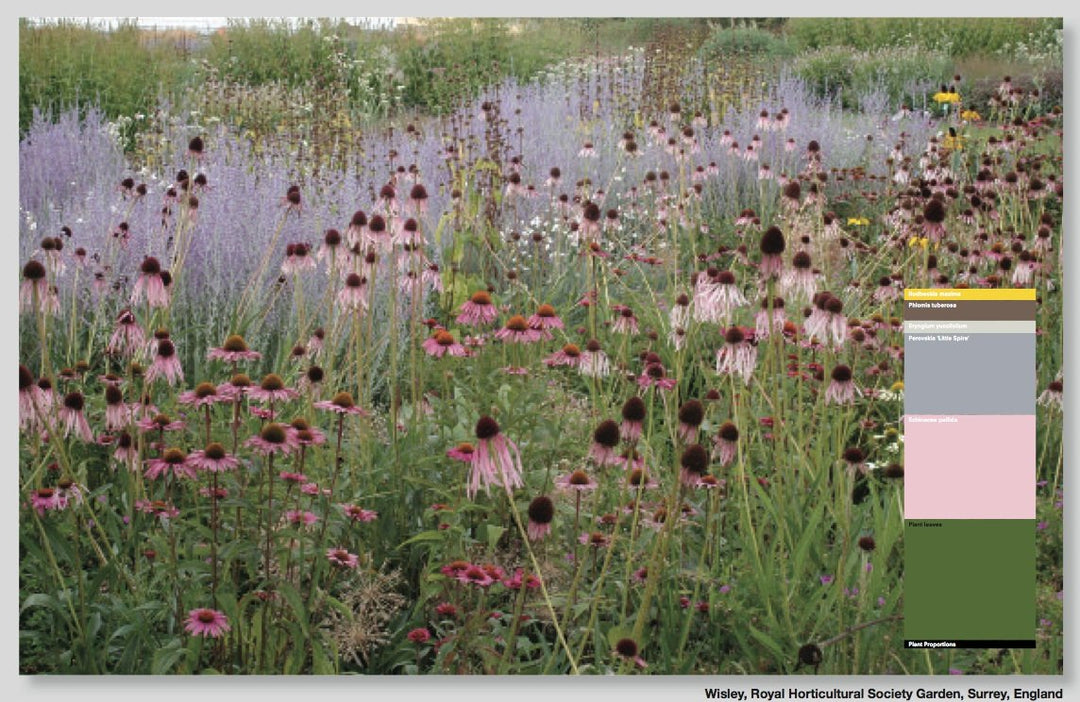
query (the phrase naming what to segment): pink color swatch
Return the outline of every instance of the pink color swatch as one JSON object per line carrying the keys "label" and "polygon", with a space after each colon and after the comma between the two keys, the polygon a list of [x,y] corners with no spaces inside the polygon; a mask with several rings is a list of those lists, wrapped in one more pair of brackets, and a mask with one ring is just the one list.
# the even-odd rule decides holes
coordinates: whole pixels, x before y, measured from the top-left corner
{"label": "pink color swatch", "polygon": [[[910,415],[905,419],[904,446],[905,519],[1035,519],[1036,445],[1035,415]],[[920,422],[930,418],[937,422]]]}

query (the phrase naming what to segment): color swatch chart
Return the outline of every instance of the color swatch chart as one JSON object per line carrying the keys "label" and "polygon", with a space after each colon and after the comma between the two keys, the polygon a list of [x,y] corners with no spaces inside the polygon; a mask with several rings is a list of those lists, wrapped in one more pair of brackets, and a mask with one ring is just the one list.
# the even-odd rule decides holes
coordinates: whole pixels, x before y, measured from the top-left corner
{"label": "color swatch chart", "polygon": [[1035,644],[1036,390],[1035,291],[1031,289],[907,289],[904,295],[904,440],[905,646],[909,648],[1033,648]]}

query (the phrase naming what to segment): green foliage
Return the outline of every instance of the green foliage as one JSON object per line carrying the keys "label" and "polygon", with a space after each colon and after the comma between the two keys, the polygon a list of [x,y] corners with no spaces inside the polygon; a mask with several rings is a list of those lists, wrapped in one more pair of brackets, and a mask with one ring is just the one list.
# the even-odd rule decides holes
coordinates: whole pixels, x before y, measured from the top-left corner
{"label": "green foliage", "polygon": [[909,48],[884,48],[868,51],[841,46],[831,46],[799,56],[792,64],[793,73],[806,82],[815,94],[823,97],[840,98],[846,108],[858,108],[860,97],[878,89],[884,90],[892,104],[903,102],[917,106],[923,105],[927,96],[933,93],[937,85],[951,80],[953,64],[942,52]]}
{"label": "green foliage", "polygon": [[32,121],[34,108],[57,114],[76,105],[83,109],[96,105],[111,116],[151,112],[159,100],[159,89],[164,81],[176,86],[190,75],[182,46],[146,41],[145,36],[133,23],[122,22],[109,33],[70,20],[47,26],[34,26],[24,19],[19,24],[19,130],[24,133]]}
{"label": "green foliage", "polygon": [[699,51],[702,58],[712,60],[733,56],[748,56],[775,59],[788,58],[794,54],[794,48],[785,36],[753,26],[733,26],[729,28],[718,28],[705,40]]}
{"label": "green foliage", "polygon": [[[937,50],[953,57],[995,54],[1023,60],[1044,56],[1061,61],[1060,42],[1062,19],[1056,18],[793,18],[786,21],[785,32],[800,48],[809,50],[841,46],[866,51],[886,47],[918,47]],[[1056,45],[1056,57],[1050,55]]]}

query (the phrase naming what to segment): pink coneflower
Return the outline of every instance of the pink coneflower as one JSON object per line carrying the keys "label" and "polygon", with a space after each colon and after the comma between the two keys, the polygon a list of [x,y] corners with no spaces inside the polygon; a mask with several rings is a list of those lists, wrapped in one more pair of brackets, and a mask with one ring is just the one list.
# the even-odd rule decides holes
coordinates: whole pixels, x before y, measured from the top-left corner
{"label": "pink coneflower", "polygon": [[19,298],[20,312],[34,310],[34,305],[37,304],[37,310],[45,311],[49,289],[45,267],[39,262],[31,259],[23,268],[23,281],[21,285]]}
{"label": "pink coneflower", "polygon": [[310,357],[313,359],[317,358],[320,354],[323,348],[325,336],[325,330],[321,327],[314,330],[306,345],[307,351]]}
{"label": "pink coneflower", "polygon": [[699,444],[695,443],[688,446],[683,452],[680,458],[680,479],[683,484],[689,487],[694,487],[708,471],[709,455],[705,448]]}
{"label": "pink coneflower", "polygon": [[814,294],[819,276],[813,268],[810,254],[805,251],[797,251],[792,258],[792,267],[782,275],[782,286],[785,292],[809,300]]}
{"label": "pink coneflower", "polygon": [[286,213],[293,212],[299,216],[303,209],[301,193],[298,185],[291,185],[287,190],[286,194],[281,200],[281,205],[285,207]]}
{"label": "pink coneflower", "polygon": [[351,248],[360,247],[364,239],[368,222],[367,214],[359,210],[354,213],[346,230],[345,235],[346,244]]}
{"label": "pink coneflower", "polygon": [[658,487],[658,482],[653,479],[645,468],[641,467],[635,467],[626,472],[626,484],[627,488],[634,491],[654,489]]}
{"label": "pink coneflower", "polygon": [[537,541],[543,539],[550,531],[555,512],[554,502],[548,496],[538,496],[531,501],[528,510],[528,522],[527,533],[530,540]]}
{"label": "pink coneflower", "polygon": [[578,153],[578,158],[596,158],[598,155],[592,142],[586,141]]}
{"label": "pink coneflower", "polygon": [[469,352],[464,346],[456,342],[452,334],[444,329],[439,329],[430,337],[424,341],[421,345],[424,351],[430,355],[439,358],[447,354],[458,357],[468,356]]}
{"label": "pink coneflower", "polygon": [[852,369],[848,365],[839,364],[831,371],[831,384],[826,388],[825,403],[844,404],[853,404],[858,390],[853,381]]}
{"label": "pink coneflower", "polygon": [[547,357],[543,361],[548,367],[561,366],[570,366],[575,367],[580,363],[582,354],[581,350],[577,345],[568,343],[560,350]]}
{"label": "pink coneflower", "polygon": [[397,289],[399,289],[404,297],[410,298],[423,292],[423,281],[420,280],[420,274],[415,271],[406,271],[397,277]]}
{"label": "pink coneflower", "polygon": [[452,579],[458,579],[460,575],[473,566],[470,562],[462,560],[455,560],[440,568],[440,573]]}
{"label": "pink coneflower", "polygon": [[474,497],[482,485],[487,493],[492,484],[501,485],[509,494],[514,488],[523,486],[521,457],[516,445],[501,433],[498,423],[490,416],[482,416],[477,422],[475,430],[477,442],[467,494],[470,499]]}
{"label": "pink coneflower", "polygon": [[123,393],[116,385],[107,385],[105,390],[106,410],[106,430],[113,431],[126,427],[132,420],[132,415],[128,406],[124,401]]}
{"label": "pink coneflower", "polygon": [[245,341],[241,335],[234,334],[227,337],[222,347],[212,348],[207,355],[207,360],[220,360],[229,363],[233,363],[257,360],[261,358],[261,353],[249,349]]}
{"label": "pink coneflower", "polygon": [[782,297],[777,296],[772,298],[772,310],[769,309],[769,298],[765,297],[761,301],[759,310],[755,316],[755,338],[765,338],[774,332],[782,332],[786,320],[784,307],[785,303]]}
{"label": "pink coneflower", "polygon": [[726,466],[732,463],[736,457],[738,444],[739,434],[738,429],[734,423],[729,421],[721,424],[714,439],[714,453],[721,466]]}
{"label": "pink coneflower", "polygon": [[783,269],[782,255],[786,247],[785,237],[778,226],[770,226],[762,235],[759,246],[762,255],[759,267],[759,274],[764,279],[779,277]]}
{"label": "pink coneflower", "polygon": [[51,487],[44,487],[30,491],[30,506],[42,517],[47,510],[59,510],[63,509],[65,505],[62,501],[58,489]]}
{"label": "pink coneflower", "polygon": [[761,131],[769,131],[772,125],[772,124],[768,110],[762,109],[757,120],[757,128]]}
{"label": "pink coneflower", "polygon": [[355,569],[358,564],[358,556],[349,552],[343,548],[329,548],[326,552],[326,556],[330,563],[338,567],[348,569]]}
{"label": "pink coneflower", "polygon": [[684,441],[691,442],[695,440],[697,435],[698,430],[705,418],[705,409],[701,402],[695,399],[690,399],[681,405],[678,411],[678,415],[679,423],[677,433],[680,439]]}
{"label": "pink coneflower", "polygon": [[542,336],[541,331],[529,327],[528,323],[524,317],[520,315],[513,315],[507,321],[504,327],[494,334],[495,338],[506,343],[532,343],[541,340]]}
{"label": "pink coneflower", "polygon": [[639,329],[637,320],[631,308],[616,304],[615,309],[618,315],[612,325],[612,331],[616,333],[627,334],[637,334]]}
{"label": "pink coneflower", "polygon": [[597,340],[593,339],[586,343],[586,348],[582,351],[577,366],[580,374],[589,377],[606,377],[610,371],[610,361]]}
{"label": "pink coneflower", "polygon": [[296,447],[291,441],[287,429],[281,424],[272,422],[265,425],[259,433],[245,441],[245,446],[253,448],[257,452],[266,456],[278,453],[287,454],[291,453]]}
{"label": "pink coneflower", "polygon": [[841,347],[847,337],[847,319],[843,313],[843,301],[828,291],[822,291],[814,295],[812,311],[805,324],[805,331],[808,336],[817,338],[823,342],[831,336],[836,347]]}
{"label": "pink coneflower", "polygon": [[308,481],[302,484],[300,488],[300,492],[307,495],[316,496],[322,494],[328,496],[332,493],[329,488],[325,489],[321,489],[317,483]]}
{"label": "pink coneflower", "polygon": [[341,233],[336,228],[330,228],[325,231],[324,235],[323,242],[316,254],[316,260],[321,261],[328,259],[333,262],[333,266],[330,272],[332,273],[347,264],[349,257],[347,253],[343,251],[343,241]]}
{"label": "pink coneflower", "polygon": [[466,442],[462,442],[453,448],[447,451],[447,456],[455,460],[466,463],[472,463],[475,457],[475,448],[473,444]]}
{"label": "pink coneflower", "polygon": [[194,451],[188,455],[187,463],[195,469],[207,471],[213,473],[229,471],[238,467],[239,461],[236,457],[227,453],[223,445],[217,442],[211,442],[205,448]]}
{"label": "pink coneflower", "polygon": [[287,510],[285,514],[285,519],[288,523],[304,527],[313,525],[319,520],[318,516],[312,512],[303,510]]}
{"label": "pink coneflower", "polygon": [[250,388],[247,393],[249,397],[262,402],[276,402],[287,401],[299,397],[299,392],[294,389],[285,387],[284,382],[279,375],[271,373],[264,376],[259,386]]}
{"label": "pink coneflower", "polygon": [[1059,410],[1063,409],[1063,381],[1060,377],[1049,383],[1046,388],[1037,399],[1037,403],[1046,407],[1055,408]]}
{"label": "pink coneflower", "polygon": [[364,509],[356,505],[350,504],[342,504],[344,515],[354,522],[363,523],[367,523],[375,520],[379,516],[377,511]]}
{"label": "pink coneflower", "polygon": [[169,305],[169,294],[159,261],[154,257],[148,255],[140,266],[140,274],[135,284],[131,301],[133,305],[138,304],[145,295],[150,308],[163,308]]}
{"label": "pink coneflower", "polygon": [[461,312],[455,321],[459,324],[478,327],[493,323],[498,315],[498,310],[492,302],[490,294],[485,291],[477,291],[461,306]]}
{"label": "pink coneflower", "polygon": [[291,422],[287,429],[290,438],[290,442],[299,447],[324,445],[326,441],[326,436],[319,428],[310,426],[306,419],[299,417]]}
{"label": "pink coneflower", "polygon": [[113,355],[131,356],[143,348],[145,344],[145,334],[139,325],[133,313],[126,308],[118,315],[115,328],[106,347],[106,353]]}
{"label": "pink coneflower", "polygon": [[232,399],[219,393],[217,387],[211,383],[204,382],[197,385],[195,389],[181,393],[178,398],[178,403],[183,404],[192,405],[197,408],[208,406],[221,402],[228,402]]}
{"label": "pink coneflower", "polygon": [[723,375],[731,374],[741,376],[745,384],[749,383],[756,365],[757,351],[756,347],[747,336],[745,331],[740,327],[732,326],[725,333],[725,344],[717,352],[717,372]]}
{"label": "pink coneflower", "polygon": [[423,215],[427,213],[428,209],[428,201],[429,197],[426,189],[423,184],[417,183],[411,189],[408,197],[406,201],[406,206],[407,210],[419,215]]}
{"label": "pink coneflower", "polygon": [[237,373],[232,376],[229,381],[223,383],[218,386],[218,393],[223,396],[228,398],[233,401],[239,401],[242,397],[246,396],[248,392],[253,386],[251,379],[245,374],[241,373]]}
{"label": "pink coneflower", "polygon": [[346,311],[366,313],[368,309],[367,290],[367,278],[355,273],[349,273],[345,278],[343,288],[338,292],[337,299],[341,308]]}
{"label": "pink coneflower", "polygon": [[923,211],[923,236],[929,238],[931,242],[935,243],[940,242],[945,235],[945,229],[943,224],[946,217],[946,210],[944,202],[936,198],[931,198],[927,203]]}
{"label": "pink coneflower", "polygon": [[366,226],[362,231],[361,243],[361,247],[370,248],[378,252],[386,253],[391,251],[393,246],[393,234],[388,229],[386,219],[380,214],[373,214]]}
{"label": "pink coneflower", "polygon": [[555,328],[560,329],[564,329],[564,323],[557,315],[553,306],[545,303],[540,305],[532,316],[527,320],[530,328],[540,330],[545,339],[550,339],[551,335],[548,330]]}
{"label": "pink coneflower", "polygon": [[456,578],[459,582],[475,585],[482,588],[487,587],[497,582],[484,568],[478,565],[469,564],[464,570],[457,573]]}
{"label": "pink coneflower", "polygon": [[619,462],[616,450],[620,441],[620,434],[619,425],[611,420],[605,420],[596,427],[593,433],[593,439],[588,455],[599,465],[615,465]]}
{"label": "pink coneflower", "polygon": [[19,401],[20,429],[26,429],[32,427],[41,420],[41,399],[42,392],[35,382],[32,374],[26,366],[19,364]]}
{"label": "pink coneflower", "polygon": [[556,478],[554,482],[555,486],[562,490],[567,491],[586,492],[595,490],[597,484],[584,470],[578,469],[569,474]]}
{"label": "pink coneflower", "polygon": [[185,629],[189,634],[206,638],[218,638],[230,630],[230,626],[224,613],[214,609],[201,608],[189,611],[185,625]]}
{"label": "pink coneflower", "polygon": [[175,477],[194,479],[197,475],[195,470],[187,461],[187,453],[177,448],[170,448],[165,450],[161,457],[147,460],[147,468],[144,475],[147,479],[154,480],[164,475],[171,475]]}
{"label": "pink coneflower", "polygon": [[677,379],[666,376],[666,371],[663,365],[658,359],[651,362],[647,362],[641,374],[636,381],[639,387],[644,390],[651,387],[655,387],[664,390],[671,390],[677,385]]}
{"label": "pink coneflower", "polygon": [[157,517],[163,522],[168,522],[168,520],[179,516],[180,510],[173,505],[165,501],[159,500],[136,500],[135,507],[140,512]]}
{"label": "pink coneflower", "polygon": [[420,275],[421,283],[426,286],[432,291],[440,293],[444,290],[442,275],[438,264],[432,263],[428,263]]}
{"label": "pink coneflower", "polygon": [[719,271],[711,268],[703,275],[699,274],[695,284],[694,307],[694,316],[697,321],[713,323],[726,323],[737,309],[746,305],[747,300],[738,287],[733,273],[728,270]]}
{"label": "pink coneflower", "polygon": [[80,440],[87,442],[94,442],[94,437],[84,413],[85,400],[82,394],[78,392],[70,392],[64,398],[63,403],[58,412],[60,421],[62,423],[65,437],[71,435],[73,431]]}
{"label": "pink coneflower", "polygon": [[878,302],[885,304],[890,304],[901,297],[900,291],[890,276],[882,276],[879,280],[878,286],[873,293],[873,299]]}
{"label": "pink coneflower", "polygon": [[120,463],[127,465],[133,471],[136,467],[136,462],[138,458],[138,453],[130,434],[125,431],[121,431],[117,437],[116,442],[116,448],[113,454],[113,459]]}
{"label": "pink coneflower", "polygon": [[331,400],[322,401],[314,403],[314,408],[330,411],[342,415],[350,415],[369,416],[368,412],[355,404],[354,400],[351,394],[345,391],[336,393]]}
{"label": "pink coneflower", "polygon": [[145,373],[145,379],[148,384],[160,377],[164,377],[170,386],[182,381],[184,376],[180,361],[176,354],[176,350],[172,341],[166,338],[158,341],[156,354],[154,360]]}
{"label": "pink coneflower", "polygon": [[619,427],[620,434],[623,440],[629,443],[635,442],[640,438],[643,428],[643,424],[646,414],[646,407],[644,401],[639,397],[633,396],[624,403],[621,411],[622,421]]}
{"label": "pink coneflower", "polygon": [[310,248],[308,244],[302,243],[291,243],[286,246],[286,255],[281,267],[282,274],[289,275],[316,268],[316,260],[310,255]]}
{"label": "pink coneflower", "polygon": [[535,575],[530,573],[527,576],[521,568],[517,568],[512,576],[502,578],[502,584],[507,588],[511,590],[518,590],[523,586],[527,589],[536,589],[540,587],[541,583],[540,579]]}
{"label": "pink coneflower", "polygon": [[868,467],[865,462],[866,458],[865,452],[860,447],[848,447],[843,453],[843,459],[846,465],[848,474],[853,476],[857,473],[860,475],[866,475],[868,471]]}
{"label": "pink coneflower", "polygon": [[578,540],[581,544],[590,546],[594,548],[602,548],[610,545],[610,538],[602,532],[592,532],[590,533],[583,533],[579,535]]}

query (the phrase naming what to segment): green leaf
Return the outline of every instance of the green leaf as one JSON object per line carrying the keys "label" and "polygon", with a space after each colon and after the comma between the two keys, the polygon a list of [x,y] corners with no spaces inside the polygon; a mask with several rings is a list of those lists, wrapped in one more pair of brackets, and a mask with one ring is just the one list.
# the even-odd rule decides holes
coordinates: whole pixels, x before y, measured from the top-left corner
{"label": "green leaf", "polygon": [[32,607],[38,607],[42,606],[59,611],[59,603],[50,595],[43,593],[37,593],[29,595],[20,607],[20,614]]}
{"label": "green leaf", "polygon": [[776,656],[778,660],[783,661],[788,657],[783,648],[772,638],[763,632],[750,625],[749,629],[751,634],[756,640],[767,648]]}
{"label": "green leaf", "polygon": [[289,583],[281,583],[278,587],[277,591],[282,595],[292,610],[295,617],[300,626],[302,635],[306,638],[309,634],[308,629],[308,615],[302,598],[293,585]]}
{"label": "green leaf", "polygon": [[419,533],[400,544],[397,548],[399,550],[414,543],[423,542],[429,542],[440,541],[445,538],[444,532],[439,530],[428,530]]}
{"label": "green leaf", "polygon": [[168,673],[173,667],[186,653],[186,649],[182,647],[181,642],[179,638],[174,638],[164,647],[159,649],[154,653],[151,667],[151,673],[155,675],[160,675]]}
{"label": "green leaf", "polygon": [[488,546],[491,551],[494,551],[497,543],[503,534],[506,532],[507,528],[505,527],[488,524],[485,527],[485,533]]}

